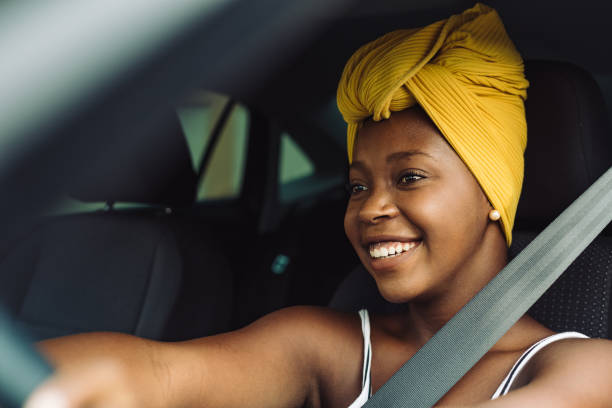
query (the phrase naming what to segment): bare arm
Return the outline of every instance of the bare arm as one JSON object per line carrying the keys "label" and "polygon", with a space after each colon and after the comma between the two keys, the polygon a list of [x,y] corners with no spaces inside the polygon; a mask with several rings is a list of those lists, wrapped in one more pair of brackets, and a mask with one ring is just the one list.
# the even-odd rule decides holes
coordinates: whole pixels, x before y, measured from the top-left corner
{"label": "bare arm", "polygon": [[102,333],[76,335],[47,341],[40,344],[40,348],[58,368],[58,375],[51,380],[50,386],[58,386],[70,402],[69,407],[96,405],[162,407],[223,406],[279,407],[302,406],[316,387],[317,353],[311,338],[312,326],[318,324],[323,312],[310,308],[290,308],[271,314],[243,329],[229,333],[196,340],[174,343],[160,343],[122,334]]}
{"label": "bare arm", "polygon": [[52,406],[44,398],[61,398],[63,406],[73,407],[106,403],[121,406],[145,406],[156,407],[166,406],[167,398],[167,390],[162,386],[166,375],[160,354],[165,344],[118,333],[89,333],[75,335],[44,341],[38,344],[39,349],[56,368],[56,373],[36,394],[43,399],[38,406]]}

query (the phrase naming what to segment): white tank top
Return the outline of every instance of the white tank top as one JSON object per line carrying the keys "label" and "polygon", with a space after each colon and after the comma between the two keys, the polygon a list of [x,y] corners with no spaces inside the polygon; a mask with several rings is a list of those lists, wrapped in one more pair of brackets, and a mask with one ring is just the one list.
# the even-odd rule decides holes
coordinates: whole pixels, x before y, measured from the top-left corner
{"label": "white tank top", "polygon": [[[522,370],[533,356],[544,347],[556,341],[569,338],[589,338],[585,335],[577,332],[563,332],[545,338],[534,344],[521,355],[493,395],[491,399],[495,399],[507,394],[511,389],[514,382]],[[363,309],[358,312],[361,319],[364,344],[362,379],[362,390],[358,397],[348,408],[360,408],[368,400],[371,395],[371,356],[372,354],[370,336],[370,326],[369,315],[366,309]]]}

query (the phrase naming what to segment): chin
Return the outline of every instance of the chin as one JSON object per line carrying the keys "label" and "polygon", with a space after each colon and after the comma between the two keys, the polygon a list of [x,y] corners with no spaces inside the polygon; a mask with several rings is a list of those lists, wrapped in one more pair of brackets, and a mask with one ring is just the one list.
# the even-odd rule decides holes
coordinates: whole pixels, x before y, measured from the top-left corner
{"label": "chin", "polygon": [[406,303],[418,298],[420,294],[418,290],[416,290],[415,285],[409,285],[405,283],[389,280],[382,281],[375,278],[379,293],[387,301],[391,303],[398,304]]}

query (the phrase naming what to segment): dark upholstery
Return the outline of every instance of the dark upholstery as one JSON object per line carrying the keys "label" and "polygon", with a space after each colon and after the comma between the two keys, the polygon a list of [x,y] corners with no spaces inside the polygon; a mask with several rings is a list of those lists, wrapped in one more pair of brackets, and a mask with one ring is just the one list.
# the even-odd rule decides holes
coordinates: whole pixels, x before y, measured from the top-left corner
{"label": "dark upholstery", "polygon": [[[589,245],[581,256],[577,258],[563,274],[531,308],[529,314],[537,320],[544,323],[553,330],[558,331],[576,330],[593,337],[609,337],[609,330],[608,313],[610,306],[610,293],[612,281],[612,237],[606,237],[602,236]],[[509,255],[513,257],[521,251],[537,234],[533,233],[520,233],[516,232]]]}
{"label": "dark upholstery", "polygon": [[328,306],[336,310],[348,312],[353,312],[365,308],[374,313],[380,313],[384,314],[402,311],[403,305],[387,302],[380,294],[377,288],[375,281],[369,274],[362,265],[359,265],[346,277],[334,294]]}
{"label": "dark upholstery", "polygon": [[[590,75],[578,67],[566,63],[544,62],[531,62],[526,65],[526,72],[531,84],[527,103],[528,143],[526,154],[526,177],[515,224],[513,244],[509,252],[510,257],[514,256],[612,164],[612,134],[602,95]],[[554,331],[577,330],[594,337],[609,337],[610,297],[612,277],[612,238],[604,233],[591,244],[536,303],[528,313]],[[334,295],[329,305],[337,310],[354,311],[364,307],[374,312],[389,313],[400,310],[405,306],[387,303],[378,292],[374,281],[360,265],[349,274]]]}
{"label": "dark upholstery", "polygon": [[612,165],[612,133],[604,99],[595,81],[585,70],[568,63],[532,61],[526,64],[526,75],[530,82],[526,104],[528,139],[525,155],[525,175],[523,189],[518,208],[515,230],[538,231],[544,228],[605,171]]}
{"label": "dark upholstery", "polygon": [[184,340],[206,336],[230,330],[230,324],[233,311],[232,306],[234,302],[234,275],[230,267],[228,260],[219,249],[213,237],[207,234],[207,228],[206,224],[194,223],[193,219],[189,217],[173,216],[168,218],[168,225],[173,231],[181,254],[183,270],[183,283],[179,297],[167,325],[164,340]]}
{"label": "dark upholstery", "polygon": [[34,338],[39,339],[80,332],[95,331],[114,331],[128,333],[150,338],[160,338],[180,289],[182,274],[182,262],[175,239],[169,229],[142,219],[102,213],[60,217],[36,229],[18,244],[0,264],[0,299],[13,312],[18,321]]}
{"label": "dark upholstery", "polygon": [[[168,111],[163,115],[155,116],[150,119],[147,144],[135,144],[134,140],[129,138],[130,130],[129,123],[115,124],[115,132],[127,135],[118,146],[107,146],[104,152],[85,152],[86,156],[94,158],[87,168],[85,177],[77,177],[67,188],[70,195],[82,201],[91,202],[126,202],[168,205],[174,207],[189,206],[194,202],[197,180],[197,175],[193,169],[188,148],[178,117],[174,111]],[[140,143],[142,138],[135,141]]]}

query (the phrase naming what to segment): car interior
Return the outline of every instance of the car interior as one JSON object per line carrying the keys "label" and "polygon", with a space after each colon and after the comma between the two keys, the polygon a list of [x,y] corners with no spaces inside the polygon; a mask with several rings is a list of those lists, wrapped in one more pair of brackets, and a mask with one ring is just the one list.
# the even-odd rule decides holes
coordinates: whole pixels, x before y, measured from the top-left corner
{"label": "car interior", "polygon": [[[383,300],[344,236],[342,219],[347,198],[345,183],[347,167],[344,124],[335,104],[335,90],[344,62],[359,45],[393,29],[422,25],[474,5],[466,1],[387,1],[347,3],[340,13],[317,15],[318,30],[300,38],[298,47],[268,69],[258,58],[260,83],[244,89],[232,82],[206,78],[189,82],[189,92],[153,111],[144,103],[134,120],[146,123],[146,138],[131,138],[133,124],[110,117],[102,119],[108,139],[82,137],[75,146],[68,140],[43,152],[58,163],[78,154],[78,166],[67,166],[60,181],[44,186],[60,193],[44,210],[15,218],[0,236],[0,302],[33,341],[81,332],[114,331],[165,341],[180,341],[237,329],[276,309],[299,304],[319,305],[352,312],[366,306],[371,311],[390,312],[402,307]],[[612,53],[606,41],[606,17],[612,9],[606,1],[586,0],[579,7],[548,1],[488,2],[500,12],[510,35],[526,58],[526,75],[530,82],[526,106],[529,131],[524,184],[508,258],[512,258],[612,165]],[[611,338],[612,229],[609,225],[528,312],[554,331],[575,330],[593,337]],[[97,127],[86,117],[77,125],[64,129],[69,133]],[[132,90],[132,84],[105,95],[105,104]],[[36,189],[23,180],[9,186]]]}

